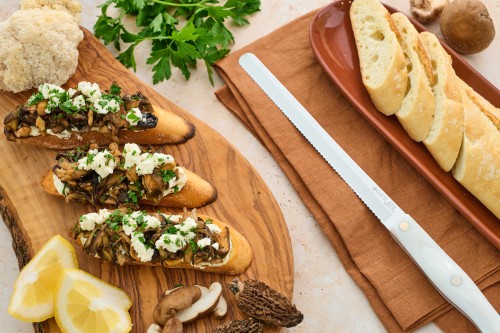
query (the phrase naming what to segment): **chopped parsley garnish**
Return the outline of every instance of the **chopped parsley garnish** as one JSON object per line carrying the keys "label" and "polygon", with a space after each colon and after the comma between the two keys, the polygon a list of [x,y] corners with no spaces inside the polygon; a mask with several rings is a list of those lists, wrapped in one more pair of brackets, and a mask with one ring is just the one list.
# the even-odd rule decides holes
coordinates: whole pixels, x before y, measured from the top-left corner
{"label": "chopped parsley garnish", "polygon": [[109,88],[110,94],[116,95],[120,95],[121,91],[121,87],[120,87],[114,83],[113,83],[110,88],[110,90]]}
{"label": "chopped parsley garnish", "polygon": [[39,91],[31,96],[28,100],[27,105],[30,106],[35,105],[44,100],[44,96],[43,96],[42,92]]}
{"label": "chopped parsley garnish", "polygon": [[130,120],[132,123],[136,123],[140,121],[142,119],[136,115],[133,111],[129,111],[127,114],[126,118]]}
{"label": "chopped parsley garnish", "polygon": [[127,194],[128,197],[130,202],[131,202],[135,204],[139,203],[138,202],[138,199],[137,192],[132,190],[129,190]]}
{"label": "chopped parsley garnish", "polygon": [[87,157],[86,164],[88,165],[92,164],[93,161],[96,155],[96,154],[91,153],[91,155],[90,153]]}
{"label": "chopped parsley garnish", "polygon": [[193,253],[196,253],[199,249],[199,245],[198,247],[197,243],[192,240],[189,240],[189,244],[191,249]]}
{"label": "chopped parsley garnish", "polygon": [[165,183],[167,183],[175,177],[176,177],[174,170],[160,170],[161,178],[162,176],[162,181]]}

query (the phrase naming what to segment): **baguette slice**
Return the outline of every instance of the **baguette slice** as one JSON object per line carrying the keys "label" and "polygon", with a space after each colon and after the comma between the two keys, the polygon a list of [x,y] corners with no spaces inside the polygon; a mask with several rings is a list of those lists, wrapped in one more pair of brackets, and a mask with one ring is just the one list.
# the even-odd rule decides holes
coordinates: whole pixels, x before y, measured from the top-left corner
{"label": "baguette slice", "polygon": [[[215,201],[218,195],[214,186],[196,174],[188,170],[184,170],[187,177],[187,182],[181,190],[163,197],[159,202],[154,202],[146,200],[139,200],[138,204],[176,208],[181,208],[185,207],[190,208],[195,208],[207,205]],[[42,177],[41,185],[46,192],[52,195],[60,197],[63,199],[66,198],[58,192],[54,184],[53,175],[53,171],[49,171]]]}
{"label": "baguette slice", "polygon": [[[186,261],[186,256],[175,259],[158,258],[159,254],[158,249],[156,244],[154,244],[155,256],[148,261],[142,261],[134,247],[130,246],[123,251],[118,248],[120,244],[112,244],[116,247],[114,249],[107,241],[108,249],[92,245],[92,241],[100,235],[94,235],[100,232],[104,234],[112,233],[119,235],[124,235],[124,229],[115,226],[115,229],[103,231],[102,229],[106,226],[106,221],[101,224],[95,224],[94,230],[84,231],[77,225],[69,231],[69,235],[72,240],[88,254],[98,257],[103,260],[120,265],[132,265],[157,266],[171,268],[191,269],[222,274],[234,275],[238,275],[244,272],[249,266],[253,259],[253,252],[248,242],[243,235],[233,228],[226,224],[218,220],[192,211],[189,217],[191,217],[196,221],[209,219],[211,224],[218,226],[221,231],[217,234],[220,235],[227,229],[229,240],[227,245],[229,248],[228,258],[224,257],[225,260],[220,263],[213,264],[205,263],[198,265]],[[153,229],[149,229],[152,235],[150,242],[155,243],[167,227],[161,225]],[[156,216],[162,221],[161,214],[146,214]],[[149,227],[145,227],[143,233],[147,233]],[[118,258],[117,251],[123,255]],[[94,233],[93,239],[91,239],[90,233]],[[134,236],[125,236],[124,239]],[[120,239],[118,240],[125,243],[127,242]],[[221,248],[226,245],[219,244]],[[191,248],[188,244],[187,251]],[[102,215],[100,210],[98,215]],[[163,216],[169,216],[168,213]]]}
{"label": "baguette slice", "polygon": [[486,206],[496,217],[500,219],[500,132],[493,122],[487,116],[488,113],[481,104],[476,102],[478,95],[469,87],[461,81],[464,110],[464,130],[463,143],[455,165],[452,170],[453,177]]}
{"label": "baguette slice", "polygon": [[400,109],[407,87],[407,81],[408,77],[404,55],[400,45],[400,38],[399,33],[393,22],[389,13],[383,5],[378,0],[356,0],[351,4],[350,17],[359,57],[362,80],[372,100],[379,111],[386,115],[391,115]]}
{"label": "baguette slice", "polygon": [[[118,143],[123,144],[129,142],[146,145],[180,144],[185,142],[194,136],[195,132],[194,125],[173,113],[159,107],[153,107],[158,120],[157,126],[154,128],[140,131],[122,130],[118,133]],[[70,138],[60,138],[54,135],[50,135],[30,137],[19,139],[20,142],[31,144],[42,147],[52,149],[70,149],[94,143],[100,146],[105,146],[113,142],[112,138],[97,131],[81,132],[71,132]]]}
{"label": "baguette slice", "polygon": [[409,81],[409,87],[402,103],[401,107],[395,114],[410,137],[414,140],[420,142],[426,138],[432,126],[435,106],[432,85],[435,85],[431,62],[423,46],[418,32],[413,25],[403,13],[394,13],[391,16],[402,38],[402,46],[406,61]]}
{"label": "baguette slice", "polygon": [[460,87],[453,69],[450,55],[444,50],[436,36],[428,32],[422,32],[420,35],[424,45],[430,57],[432,63],[434,75],[437,81],[433,88],[435,103],[434,121],[428,135],[423,142],[426,147],[443,170],[448,171],[453,167],[458,156],[462,143],[464,115],[462,100],[460,93]]}

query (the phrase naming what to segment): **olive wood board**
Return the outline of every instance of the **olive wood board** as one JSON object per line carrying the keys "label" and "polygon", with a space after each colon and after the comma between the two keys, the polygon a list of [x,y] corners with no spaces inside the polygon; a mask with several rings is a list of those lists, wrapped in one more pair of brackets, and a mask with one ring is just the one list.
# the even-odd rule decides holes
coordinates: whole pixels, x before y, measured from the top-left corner
{"label": "olive wood board", "polygon": [[[177,162],[212,183],[218,189],[218,199],[211,205],[198,209],[200,213],[217,218],[240,231],[249,242],[254,252],[253,263],[240,279],[259,279],[291,298],[293,289],[294,277],[292,248],[287,227],[281,211],[272,194],[256,171],[244,157],[218,133],[147,86],[113,58],[112,54],[87,30],[83,29],[84,39],[79,46],[79,62],[76,72],[64,87],[75,87],[79,81],[96,82],[105,90],[114,82],[121,86],[124,93],[142,92],[153,104],[175,113],[192,122],[196,128],[195,137],[184,144],[165,146],[165,152],[174,156]],[[13,237],[13,246],[22,268],[50,237],[59,233],[68,240],[68,232],[82,214],[95,211],[101,208],[78,203],[65,204],[64,200],[45,193],[40,184],[43,174],[55,164],[56,151],[21,143],[8,142],[2,134],[0,141],[0,168],[2,172],[0,179],[0,212]],[[133,302],[130,312],[133,324],[132,332],[145,332],[153,321],[152,313],[163,291],[179,285],[197,284],[207,286],[216,281],[220,282],[224,288],[222,294],[228,302],[228,312],[224,319],[218,320],[209,316],[185,327],[183,332],[209,332],[214,328],[233,319],[247,318],[236,306],[236,300],[226,286],[234,277],[184,269],[168,269],[160,267],[134,266],[118,267],[87,255],[75,247],[80,268],[124,290],[131,298]],[[3,120],[6,114],[25,102],[33,91],[14,93],[0,92],[0,114]],[[34,325],[36,332],[60,332],[53,318]],[[278,327],[268,327],[267,332],[278,332]],[[181,211],[161,208],[162,211],[176,213]],[[3,121],[0,129],[3,134]]]}

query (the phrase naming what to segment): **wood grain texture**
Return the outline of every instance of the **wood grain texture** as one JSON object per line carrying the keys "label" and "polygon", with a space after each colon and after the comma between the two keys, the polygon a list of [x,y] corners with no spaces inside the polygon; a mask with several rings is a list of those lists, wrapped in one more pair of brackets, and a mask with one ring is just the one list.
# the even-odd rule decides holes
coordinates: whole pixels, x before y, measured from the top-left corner
{"label": "wood grain texture", "polygon": [[[280,209],[268,188],[253,168],[230,143],[208,126],[161,96],[143,83],[120,64],[90,32],[84,29],[85,37],[79,47],[80,55],[77,71],[66,85],[74,86],[81,81],[95,82],[106,88],[115,80],[127,94],[141,91],[154,104],[182,116],[196,126],[196,136],[185,144],[165,148],[178,162],[212,183],[218,189],[219,199],[209,206],[199,209],[200,213],[216,217],[240,231],[248,240],[254,252],[254,259],[250,267],[240,278],[255,278],[267,283],[291,298],[293,287],[293,255],[288,231]],[[0,141],[0,167],[2,171],[0,179],[0,212],[13,235],[14,247],[21,267],[53,235],[60,234],[67,238],[67,233],[81,214],[96,211],[99,207],[74,203],[69,204],[44,192],[39,183],[45,171],[51,169],[55,162],[56,151],[20,143],[8,142],[2,134]],[[246,317],[237,309],[235,299],[225,285],[234,277],[187,270],[140,266],[117,267],[88,256],[76,247],[80,268],[125,290],[133,300],[131,311],[134,332],[145,332],[152,321],[152,313],[162,292],[179,284],[199,284],[208,286],[211,282],[218,281],[223,284],[223,295],[228,300],[229,308],[227,316],[222,320],[207,318],[185,327],[185,332],[209,332],[215,327],[232,319],[240,319]],[[2,92],[0,96],[0,113],[2,117],[28,98],[31,92],[14,94]],[[35,325],[36,332],[59,332],[55,322],[52,318],[42,325]],[[278,328],[268,328],[268,332],[276,332]],[[180,210],[164,210],[174,213]]]}

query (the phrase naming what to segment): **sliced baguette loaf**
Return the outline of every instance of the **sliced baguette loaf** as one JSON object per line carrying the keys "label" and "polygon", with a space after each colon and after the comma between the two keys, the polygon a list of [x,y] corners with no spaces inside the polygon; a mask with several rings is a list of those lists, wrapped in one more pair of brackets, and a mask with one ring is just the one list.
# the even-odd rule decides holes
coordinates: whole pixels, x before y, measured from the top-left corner
{"label": "sliced baguette loaf", "polygon": [[402,38],[402,46],[406,61],[409,81],[407,92],[403,100],[401,107],[395,114],[410,137],[414,140],[420,142],[426,138],[430,130],[433,123],[434,111],[435,107],[434,102],[434,96],[431,85],[435,85],[431,62],[423,46],[418,32],[405,15],[401,13],[394,13],[391,16]]}
{"label": "sliced baguette loaf", "polygon": [[469,87],[465,83],[461,82],[464,111],[464,130],[463,141],[458,158],[452,170],[453,177],[486,206],[496,217],[500,218],[500,132],[493,122],[487,116],[488,113],[481,104],[476,102],[478,95]]}
{"label": "sliced baguette loaf", "polygon": [[450,55],[444,50],[439,41],[434,34],[427,32],[422,32],[420,35],[424,46],[431,59],[433,72],[437,82],[433,87],[435,106],[433,122],[432,126],[428,135],[423,142],[426,147],[443,170],[448,171],[453,167],[457,158],[462,143],[464,118],[463,113],[462,98],[460,94],[460,88],[454,71],[452,67],[452,63]]}
{"label": "sliced baguette loaf", "polygon": [[383,5],[377,0],[356,0],[351,4],[350,17],[359,56],[362,80],[377,109],[385,115],[392,115],[400,108],[407,88],[407,74],[405,58],[398,39],[400,38],[389,13]]}

